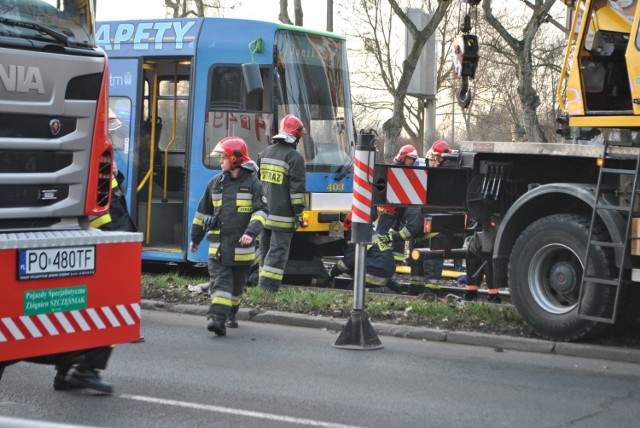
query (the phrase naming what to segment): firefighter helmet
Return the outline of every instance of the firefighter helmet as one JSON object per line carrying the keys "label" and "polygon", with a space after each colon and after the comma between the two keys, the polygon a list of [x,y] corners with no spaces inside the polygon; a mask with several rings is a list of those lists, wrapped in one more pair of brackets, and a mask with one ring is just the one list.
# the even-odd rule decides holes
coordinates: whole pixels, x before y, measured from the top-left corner
{"label": "firefighter helmet", "polygon": [[401,147],[397,155],[394,160],[397,162],[404,162],[407,157],[414,159],[414,160],[418,158],[418,154],[416,148],[412,145],[406,145]]}
{"label": "firefighter helmet", "polygon": [[440,155],[444,153],[450,153],[451,149],[447,142],[443,140],[438,140],[431,146],[431,151],[433,154]]}
{"label": "firefighter helmet", "polygon": [[349,212],[343,221],[343,225],[344,229],[345,232],[349,232],[351,231],[352,221],[352,212]]}
{"label": "firefighter helmet", "polygon": [[294,144],[301,138],[302,138],[306,131],[302,122],[299,118],[293,115],[287,115],[280,121],[278,134],[272,138],[275,140],[282,140],[290,144]]}
{"label": "firefighter helmet", "polygon": [[226,155],[231,163],[232,167],[238,167],[252,160],[248,157],[248,149],[246,143],[241,137],[231,136],[222,139],[215,147],[209,156],[217,156]]}

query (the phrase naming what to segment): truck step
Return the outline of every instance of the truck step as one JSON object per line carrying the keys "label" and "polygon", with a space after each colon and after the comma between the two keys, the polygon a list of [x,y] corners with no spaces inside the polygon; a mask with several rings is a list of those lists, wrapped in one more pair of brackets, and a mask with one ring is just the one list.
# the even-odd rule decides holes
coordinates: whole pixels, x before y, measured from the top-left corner
{"label": "truck step", "polygon": [[605,285],[614,286],[618,287],[619,285],[618,281],[614,279],[602,278],[594,277],[586,275],[584,275],[583,280],[583,282],[588,282],[592,283]]}
{"label": "truck step", "polygon": [[591,246],[592,245],[598,245],[603,247],[614,248],[625,248],[626,245],[624,243],[620,242],[597,241],[590,241]]}
{"label": "truck step", "polygon": [[636,171],[631,169],[627,169],[609,168],[604,168],[603,166],[602,171],[604,173],[611,173],[620,174],[631,175],[635,175]]}
{"label": "truck step", "polygon": [[[610,210],[624,212],[630,212],[630,207],[628,206],[609,205],[605,204],[598,204],[594,207],[598,210]],[[631,214],[634,216],[640,215],[640,212],[636,211],[631,211]]]}

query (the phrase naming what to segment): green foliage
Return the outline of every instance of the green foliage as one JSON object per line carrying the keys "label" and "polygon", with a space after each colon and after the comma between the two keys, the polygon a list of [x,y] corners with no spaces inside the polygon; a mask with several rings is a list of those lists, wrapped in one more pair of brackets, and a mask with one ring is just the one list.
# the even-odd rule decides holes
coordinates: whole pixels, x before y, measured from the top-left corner
{"label": "green foliage", "polygon": [[142,284],[143,288],[162,289],[168,289],[171,287],[185,287],[194,284],[205,283],[210,280],[207,278],[202,278],[185,276],[175,272],[168,272],[170,273],[154,274],[142,274]]}
{"label": "green foliage", "polygon": [[335,311],[342,312],[350,303],[351,295],[343,292],[307,289],[292,287],[282,287],[278,293],[274,293],[256,288],[249,288],[245,293],[243,299],[243,306],[269,309],[287,312],[301,313],[322,314],[332,313]]}
{"label": "green foliage", "polygon": [[[422,300],[418,298],[409,298],[395,295],[366,293],[365,305],[368,314],[375,319],[393,319],[397,321],[426,321],[430,325],[444,324],[449,325],[493,325],[502,324],[521,328],[525,326],[513,306],[507,305],[496,305],[484,303],[469,303],[449,302],[445,300]],[[351,293],[335,290],[317,289],[313,290],[291,287],[284,287],[277,293],[266,292],[256,288],[249,288],[243,297],[243,306],[289,312],[345,316],[350,313],[353,303]]]}
{"label": "green foliage", "polygon": [[[513,306],[507,304],[465,303],[443,299],[429,300],[415,297],[365,292],[365,308],[372,321],[452,329],[524,335],[528,334],[528,330]],[[343,318],[348,318],[353,308],[353,297],[351,292],[331,289],[314,289],[284,286],[276,293],[262,290],[255,287],[248,288],[243,296],[242,307],[264,311],[268,310]],[[189,286],[207,283],[209,278],[180,275],[180,273],[146,274],[142,275],[143,297],[149,299],[160,299],[172,303],[209,304],[209,295],[198,290],[190,291]]]}

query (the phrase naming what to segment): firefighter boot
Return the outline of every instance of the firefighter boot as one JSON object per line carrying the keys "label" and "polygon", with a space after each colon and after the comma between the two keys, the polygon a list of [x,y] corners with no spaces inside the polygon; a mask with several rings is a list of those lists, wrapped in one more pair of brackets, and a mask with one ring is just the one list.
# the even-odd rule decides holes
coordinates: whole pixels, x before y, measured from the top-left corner
{"label": "firefighter boot", "polygon": [[238,328],[239,325],[235,315],[230,315],[225,324],[227,328]]}
{"label": "firefighter boot", "polygon": [[56,373],[54,378],[53,387],[55,391],[61,391],[81,388],[81,386],[70,383],[67,376],[68,373],[71,368],[71,365],[65,364],[55,365]]}
{"label": "firefighter boot", "polygon": [[428,298],[438,298],[438,289],[427,286],[420,284],[409,284],[409,294],[415,296],[422,296]]}
{"label": "firefighter boot", "polygon": [[488,299],[487,297],[487,302],[495,304],[500,304],[502,301],[501,297],[497,293],[495,294],[489,294]]}
{"label": "firefighter boot", "polygon": [[213,332],[218,336],[226,336],[226,328],[225,324],[226,320],[226,316],[218,314],[215,315],[207,319],[207,329],[212,332]]}
{"label": "firefighter boot", "polygon": [[463,300],[469,302],[477,301],[478,297],[478,294],[479,286],[470,284],[465,285],[465,292],[463,296]]}
{"label": "firefighter boot", "polygon": [[387,287],[394,292],[398,294],[408,293],[408,286],[400,284],[400,283],[392,279],[387,283]]}
{"label": "firefighter boot", "polygon": [[474,291],[466,291],[463,296],[463,300],[468,302],[472,302],[477,300],[478,298],[478,291],[476,290],[472,290]]}
{"label": "firefighter boot", "polygon": [[108,394],[113,393],[113,386],[110,384],[103,381],[100,377],[95,369],[87,368],[81,368],[80,366],[71,370],[68,377],[68,383],[76,387],[84,387]]}
{"label": "firefighter boot", "polygon": [[53,385],[54,390],[59,391],[74,389],[81,388],[81,386],[70,383],[67,379],[67,374],[69,370],[69,367],[56,367],[56,374],[54,378]]}
{"label": "firefighter boot", "polygon": [[408,288],[408,292],[409,294],[414,296],[421,295],[427,293],[427,289],[424,285],[420,284],[410,284]]}
{"label": "firefighter boot", "polygon": [[232,306],[230,313],[227,318],[225,324],[227,328],[238,328],[239,325],[236,316],[239,310],[239,306]]}

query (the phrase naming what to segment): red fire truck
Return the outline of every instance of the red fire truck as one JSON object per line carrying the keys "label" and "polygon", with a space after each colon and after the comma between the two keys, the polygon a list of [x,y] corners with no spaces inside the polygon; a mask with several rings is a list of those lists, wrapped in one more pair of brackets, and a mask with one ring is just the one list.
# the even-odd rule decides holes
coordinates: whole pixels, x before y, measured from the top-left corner
{"label": "red fire truck", "polygon": [[105,232],[89,227],[89,218],[107,213],[109,208],[113,158],[113,148],[108,136],[108,81],[107,56],[95,43],[94,7],[89,0],[0,0],[0,171],[0,376],[9,362],[139,340],[140,312],[141,234],[125,232]]}

